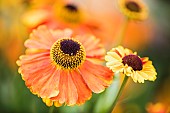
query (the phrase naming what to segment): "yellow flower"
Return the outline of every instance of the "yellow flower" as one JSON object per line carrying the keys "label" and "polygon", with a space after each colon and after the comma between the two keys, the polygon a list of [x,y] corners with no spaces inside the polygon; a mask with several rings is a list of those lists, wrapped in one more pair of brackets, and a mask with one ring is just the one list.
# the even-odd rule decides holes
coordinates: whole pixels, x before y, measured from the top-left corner
{"label": "yellow flower", "polygon": [[145,20],[148,16],[148,10],[145,4],[138,0],[120,0],[119,5],[121,12],[130,19],[137,20]]}
{"label": "yellow flower", "polygon": [[139,56],[138,57],[136,52],[132,52],[132,51],[126,48],[121,47],[123,46],[119,46],[115,48],[112,48],[108,53],[107,51],[107,55],[105,57],[106,62],[107,60],[106,66],[110,68],[113,72],[119,72],[125,74],[127,76],[133,77],[132,78],[134,82],[144,83],[144,80],[154,81],[156,78],[157,73],[156,72],[154,66],[152,65],[152,61],[150,61],[147,57],[141,58]]}

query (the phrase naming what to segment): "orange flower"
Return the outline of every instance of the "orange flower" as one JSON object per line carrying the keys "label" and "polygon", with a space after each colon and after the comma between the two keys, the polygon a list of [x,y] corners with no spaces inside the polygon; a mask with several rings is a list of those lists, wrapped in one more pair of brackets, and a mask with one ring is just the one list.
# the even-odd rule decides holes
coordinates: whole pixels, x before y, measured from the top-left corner
{"label": "orange flower", "polygon": [[152,103],[148,103],[146,108],[147,112],[148,113],[169,113],[170,111],[170,105],[169,107],[163,103],[159,102],[154,104]]}
{"label": "orange flower", "polygon": [[103,61],[104,57],[105,51],[100,44],[98,39],[91,35],[77,36],[72,35],[72,31],[70,29],[66,29],[62,31],[60,30],[48,30],[46,26],[41,26],[37,28],[39,29],[34,30],[29,39],[25,43],[26,48],[27,46],[26,54],[21,56],[17,63],[19,67],[19,74],[20,72],[24,81],[25,79],[26,86],[31,90],[33,94],[37,94],[38,96],[42,98],[46,105],[50,106],[54,104],[56,106],[60,106],[64,103],[69,106],[77,104],[83,104],[87,100],[91,98],[92,92],[97,93],[104,91],[104,89],[110,85],[112,80],[113,74],[107,67],[97,64],[96,60],[99,61]]}
{"label": "orange flower", "polygon": [[[22,17],[22,20],[25,25],[32,31],[32,29],[36,28],[40,25],[44,24],[50,28],[55,29],[59,29],[70,28],[79,33],[93,33],[98,39],[99,37],[101,41],[107,49],[109,49],[113,46],[116,39],[119,35],[120,30],[124,20],[123,21],[124,16],[121,14],[114,8],[113,1],[103,1],[97,2],[99,1],[91,2],[87,1],[81,2],[76,1],[72,2],[64,0],[61,0],[64,2],[57,2],[53,5],[50,5],[37,8],[33,8],[25,13]],[[145,20],[147,21],[139,22],[131,22],[128,24],[124,39],[122,43],[122,45],[127,46],[131,48],[140,48],[140,49],[150,42],[153,34],[153,28],[155,28],[154,23],[149,20]]]}
{"label": "orange flower", "polygon": [[65,1],[57,1],[51,5],[45,5],[41,7],[35,8],[33,8],[25,13],[22,17],[22,20],[25,25],[31,30],[37,28],[38,26],[43,24],[44,25],[48,26],[49,28],[56,29],[61,29],[70,28],[74,30],[74,31],[79,33],[90,32],[90,31],[86,25],[85,22],[86,15],[83,11],[76,3]]}

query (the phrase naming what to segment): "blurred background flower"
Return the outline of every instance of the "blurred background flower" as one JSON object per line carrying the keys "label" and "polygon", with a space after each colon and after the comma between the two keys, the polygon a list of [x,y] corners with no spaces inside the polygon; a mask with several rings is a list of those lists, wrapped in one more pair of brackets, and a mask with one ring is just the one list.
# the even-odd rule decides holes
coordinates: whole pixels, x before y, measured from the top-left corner
{"label": "blurred background flower", "polygon": [[26,33],[25,28],[20,22],[20,17],[23,13],[25,9],[25,5],[22,0],[16,0],[15,2],[11,0],[7,1],[3,0],[0,3],[0,39],[0,51],[3,52],[2,56],[7,60],[7,64],[11,67],[14,68],[16,64],[15,63],[16,60],[22,51],[23,49],[23,42],[26,37]]}
{"label": "blurred background flower", "polygon": [[[119,33],[122,28],[123,24],[124,24],[125,18],[123,14],[121,12],[118,5],[118,1],[116,0],[112,0],[102,1],[98,2],[98,0],[92,0],[94,1],[88,0],[82,0],[81,2],[78,0],[78,3],[82,5],[89,15],[94,15],[92,16],[88,16],[88,20],[92,24],[88,25],[89,27],[96,36],[100,38],[105,45],[105,47],[109,50],[115,45],[115,41],[117,37],[119,37],[120,34]],[[127,28],[125,32],[125,36],[123,41],[122,44],[127,47],[135,49],[141,50],[145,48],[149,45],[149,43],[153,41],[153,36],[155,29],[155,23],[151,14],[147,19],[146,21],[141,22],[137,21],[133,21],[129,22]],[[148,7],[150,6],[145,6]]]}
{"label": "blurred background flower", "polygon": [[169,106],[168,108],[168,105],[163,104],[165,103],[158,102],[154,104],[152,103],[148,103],[147,107],[146,108],[148,113],[169,113],[170,111],[169,107],[170,108]]}
{"label": "blurred background flower", "polygon": [[49,5],[50,4],[43,4],[43,6],[39,7],[34,7],[33,8],[34,4],[31,4],[29,8],[22,16],[22,20],[23,24],[27,27],[29,31],[36,28],[40,25],[44,24],[50,28],[57,29],[71,28],[72,29],[78,33],[82,34],[83,33],[89,33],[90,31],[91,30],[87,27],[86,22],[87,19],[85,11],[75,2],[74,1],[60,0],[56,0],[53,4]]}
{"label": "blurred background flower", "polygon": [[[101,39],[107,49],[109,49],[113,46],[115,45],[115,41],[117,37],[119,37],[121,26],[123,26],[125,18],[123,14],[119,11],[118,4],[115,0],[101,1],[99,2],[95,0],[91,1],[85,0],[80,1],[78,0],[58,0],[54,2],[53,3],[52,5],[46,4],[41,5],[41,7],[34,7],[35,4],[31,3],[31,4],[27,11],[23,14],[22,19],[24,25],[30,30],[31,30],[42,24],[45,24],[51,28],[58,28],[62,29],[66,27],[72,28],[73,29],[79,33],[87,33],[91,32]],[[125,33],[125,37],[123,41],[123,45],[127,46],[127,47],[141,50],[141,49],[145,47],[151,42],[153,38],[152,36],[155,28],[155,24],[153,20],[152,21],[152,16],[149,16],[147,20],[143,22],[135,21],[129,22]]]}
{"label": "blurred background flower", "polygon": [[[29,92],[21,78],[17,72],[17,67],[15,63],[18,56],[24,53],[24,49],[23,43],[28,37],[28,35],[31,30],[39,25],[44,24],[49,25],[49,27],[56,27],[56,23],[62,25],[62,27],[69,27],[74,29],[81,33],[92,33],[102,40],[107,50],[110,50],[114,45],[115,40],[119,35],[120,30],[125,18],[123,14],[119,11],[117,0],[110,0],[104,1],[100,0],[69,0],[65,1],[57,0],[1,0],[0,3],[0,106],[0,112],[5,113],[15,112],[17,113],[21,112],[30,113],[45,113],[49,111],[49,108],[38,98]],[[128,83],[114,111],[116,113],[124,113],[128,112],[141,113],[148,113],[148,103],[151,103],[151,110],[159,103],[163,105],[169,105],[170,71],[170,65],[169,61],[170,57],[170,31],[169,33],[170,25],[169,0],[141,0],[148,6],[149,12],[149,16],[147,20],[142,22],[136,21],[131,21],[128,25],[122,45],[135,51],[137,51],[140,56],[148,56],[153,62],[153,64],[157,70],[158,75],[156,81],[153,83],[148,81],[144,84],[136,84],[131,81]],[[64,106],[53,110],[54,112],[61,113],[76,113],[74,112],[86,113],[91,112],[98,113],[103,110],[105,111],[111,103],[121,82],[119,78],[114,80],[113,84],[110,88],[100,95],[94,95],[91,100],[87,101],[83,106],[67,107]],[[56,2],[61,2],[61,4],[66,3],[71,3],[77,6],[83,13],[81,24],[74,25],[59,21],[53,16],[57,13],[51,12],[52,8],[57,6]]]}

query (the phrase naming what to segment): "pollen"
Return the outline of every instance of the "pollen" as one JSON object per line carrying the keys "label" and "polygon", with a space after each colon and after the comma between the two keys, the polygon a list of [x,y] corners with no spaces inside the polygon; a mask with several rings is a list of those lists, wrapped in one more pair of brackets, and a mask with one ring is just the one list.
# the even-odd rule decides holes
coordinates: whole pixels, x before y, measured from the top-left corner
{"label": "pollen", "polygon": [[62,69],[68,69],[70,70],[78,68],[85,60],[85,57],[86,55],[84,47],[81,43],[74,39],[70,38],[63,38],[65,39],[60,39],[55,42],[52,46],[50,52],[50,56],[52,60],[56,65]]}
{"label": "pollen", "polygon": [[131,67],[132,67],[134,71],[138,71],[142,70],[143,66],[141,59],[136,55],[128,55],[124,57],[123,58],[122,60],[124,61],[122,63],[125,65],[126,64]]}

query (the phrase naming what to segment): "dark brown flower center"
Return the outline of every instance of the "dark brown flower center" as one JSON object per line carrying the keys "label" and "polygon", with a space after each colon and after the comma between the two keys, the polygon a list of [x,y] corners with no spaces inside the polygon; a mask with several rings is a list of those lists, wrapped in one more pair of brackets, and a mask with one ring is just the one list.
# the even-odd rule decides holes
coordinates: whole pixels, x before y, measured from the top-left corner
{"label": "dark brown flower center", "polygon": [[80,44],[79,44],[76,42],[72,40],[68,39],[66,40],[62,40],[64,41],[60,42],[60,49],[64,52],[62,53],[69,54],[69,56],[75,55],[78,53],[76,52],[80,50]]}
{"label": "dark brown flower center", "polygon": [[68,38],[66,39],[60,39],[54,43],[52,47],[51,48],[50,52],[50,56],[52,60],[53,61],[54,61],[56,65],[62,69],[70,69],[68,70],[76,69],[84,62],[86,57],[85,57],[86,55],[84,47],[81,43],[74,39]]}
{"label": "dark brown flower center", "polygon": [[130,1],[125,4],[126,8],[127,8],[131,11],[136,12],[140,12],[141,10],[140,6],[135,2],[134,1]]}
{"label": "dark brown flower center", "polygon": [[125,65],[126,64],[131,67],[132,67],[134,71],[138,71],[142,70],[142,65],[143,67],[141,59],[136,55],[128,55],[124,57],[123,58],[122,60],[124,61],[122,63]]}
{"label": "dark brown flower center", "polygon": [[68,3],[70,4],[61,4],[54,6],[54,11],[57,13],[55,13],[58,19],[58,16],[60,20],[67,23],[71,24],[75,24],[80,23],[82,18],[82,14],[79,8],[74,4]]}
{"label": "dark brown flower center", "polygon": [[76,6],[72,4],[68,4],[64,6],[65,8],[72,12],[77,12],[78,10]]}

